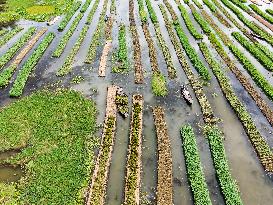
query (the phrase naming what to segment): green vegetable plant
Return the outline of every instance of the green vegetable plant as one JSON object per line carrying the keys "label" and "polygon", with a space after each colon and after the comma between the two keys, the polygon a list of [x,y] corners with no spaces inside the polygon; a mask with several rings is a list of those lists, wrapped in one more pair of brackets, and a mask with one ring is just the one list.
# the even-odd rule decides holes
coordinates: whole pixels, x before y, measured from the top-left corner
{"label": "green vegetable plant", "polygon": [[5,34],[9,32],[9,30],[7,29],[1,29],[0,32],[0,37]]}
{"label": "green vegetable plant", "polygon": [[207,34],[211,32],[211,29],[207,23],[197,11],[195,7],[192,5],[190,5],[191,10],[195,20],[196,20],[201,27],[203,31]]}
{"label": "green vegetable plant", "polygon": [[190,32],[194,38],[198,40],[203,39],[203,35],[198,32],[192,23],[192,22],[189,15],[187,10],[181,5],[178,6],[178,7],[181,13],[181,17],[182,16],[187,27]]}
{"label": "green vegetable plant", "polygon": [[18,50],[23,47],[26,42],[29,41],[33,34],[35,33],[36,29],[35,27],[30,27],[19,39],[16,43],[13,44],[5,54],[0,57],[0,70],[13,58]]}
{"label": "green vegetable plant", "polygon": [[1,37],[0,42],[0,47],[2,47],[4,45],[12,38],[17,34],[23,30],[23,28],[21,27],[16,27]]}
{"label": "green vegetable plant", "polygon": [[204,4],[208,6],[207,7],[213,12],[216,12],[217,10],[216,6],[209,0],[203,0]]}
{"label": "green vegetable plant", "polygon": [[63,31],[73,16],[80,7],[81,5],[81,1],[78,1],[74,3],[71,8],[67,13],[63,19],[60,23],[58,29],[59,31]]}
{"label": "green vegetable plant", "polygon": [[193,195],[194,200],[194,204],[199,205],[210,205],[212,204],[210,198],[209,193],[204,174],[202,167],[198,149],[196,141],[192,127],[190,125],[186,125],[181,128],[182,147],[183,147],[186,164],[187,172],[187,176],[190,183],[191,188]]}
{"label": "green vegetable plant", "polygon": [[60,57],[64,50],[69,40],[75,31],[77,27],[83,16],[82,12],[81,14],[80,12],[78,15],[72,23],[69,29],[61,39],[54,52],[52,56],[55,57]]}
{"label": "green vegetable plant", "polygon": [[64,63],[61,68],[57,71],[56,75],[58,76],[62,76],[66,75],[70,72],[71,72],[74,60],[75,57],[78,52],[85,37],[89,28],[89,26],[85,25],[82,30],[76,42],[72,48],[69,54],[66,58]]}
{"label": "green vegetable plant", "polygon": [[144,5],[143,0],[137,0],[139,8],[139,13],[141,20],[142,23],[146,23],[147,21],[147,17],[148,19],[147,13],[144,8]]}
{"label": "green vegetable plant", "polygon": [[273,16],[273,9],[266,9],[265,11],[272,16]]}
{"label": "green vegetable plant", "polygon": [[24,64],[22,68],[17,76],[16,80],[14,82],[9,94],[12,97],[18,97],[22,95],[23,91],[24,88],[30,74],[35,68],[36,65],[54,38],[56,36],[52,33],[50,33],[46,35],[46,36],[32,54]]}
{"label": "green vegetable plant", "polygon": [[145,0],[146,2],[147,7],[148,9],[149,15],[153,24],[158,23],[158,19],[155,12],[153,8],[150,0]]}
{"label": "green vegetable plant", "polygon": [[192,0],[196,6],[200,9],[203,9],[203,5],[198,1],[200,0]]}

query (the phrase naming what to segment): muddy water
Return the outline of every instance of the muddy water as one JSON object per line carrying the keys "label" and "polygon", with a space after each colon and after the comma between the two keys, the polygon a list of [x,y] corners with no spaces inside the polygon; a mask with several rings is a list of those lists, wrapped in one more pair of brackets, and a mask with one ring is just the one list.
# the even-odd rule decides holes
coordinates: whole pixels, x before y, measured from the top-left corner
{"label": "muddy water", "polygon": [[23,175],[23,170],[19,167],[21,166],[16,166],[16,167],[9,165],[0,165],[0,183],[6,183],[18,181]]}
{"label": "muddy water", "polygon": [[[104,42],[99,46],[95,62],[89,66],[83,63],[101,11],[103,1],[101,1],[85,40],[76,58],[72,73],[65,77],[59,78],[54,75],[62,64],[76,41],[90,10],[89,8],[65,49],[63,55],[57,59],[51,57],[53,51],[72,21],[63,32],[57,32],[58,22],[48,29],[56,33],[56,37],[37,66],[34,76],[29,79],[24,94],[26,95],[49,84],[55,83],[59,81],[58,86],[71,87],[81,92],[85,95],[95,100],[98,110],[98,124],[104,121],[107,85],[116,84],[123,87],[130,97],[135,93],[143,94],[145,102],[144,107],[143,148],[141,182],[141,204],[155,204],[157,176],[157,142],[151,108],[156,105],[161,105],[165,110],[166,119],[172,147],[174,185],[174,204],[181,204],[192,205],[193,201],[187,178],[184,157],[179,130],[182,125],[189,123],[193,126],[197,141],[203,167],[211,198],[214,205],[224,204],[217,180],[207,141],[201,133],[199,125],[203,125],[200,108],[195,97],[193,106],[189,108],[180,95],[178,86],[182,83],[187,83],[186,77],[179,63],[165,27],[162,17],[157,5],[163,1],[151,1],[158,17],[163,36],[168,45],[177,69],[178,78],[174,80],[167,79],[169,93],[167,97],[163,98],[154,97],[151,93],[151,69],[148,54],[148,48],[142,31],[140,19],[138,13],[138,4],[135,0],[135,17],[141,45],[142,62],[145,75],[145,84],[135,86],[133,66],[127,74],[111,74],[111,59],[108,60],[105,78],[98,78],[99,61]],[[225,147],[232,175],[238,182],[244,204],[251,205],[261,204],[266,205],[272,204],[273,198],[273,186],[271,178],[265,174],[247,137],[238,119],[222,95],[217,80],[213,78],[211,83],[205,90],[217,116],[224,120],[221,126],[225,134]],[[128,144],[130,119],[123,119],[118,115],[117,122],[117,129],[112,161],[110,169],[106,200],[107,204],[120,205],[123,201],[126,159]],[[256,122],[259,129],[273,148],[272,130],[252,99],[247,95],[231,72],[227,73],[240,100],[244,102],[248,110]],[[113,47],[117,49],[118,24],[123,23],[128,26],[128,1],[120,0],[116,1],[117,13],[113,31]],[[166,65],[157,42],[153,26],[149,19],[149,29],[153,37],[158,55],[158,61],[162,72],[167,75]],[[202,60],[204,60],[196,42],[188,31],[174,1],[170,1],[179,17],[182,27],[189,38],[191,44],[196,49]],[[13,101],[8,96],[9,87],[0,91],[0,105],[4,106]],[[0,175],[5,172],[4,180],[9,180],[12,175],[18,177],[20,170],[12,171],[10,166],[0,169]],[[132,43],[130,33],[127,27],[127,42],[129,49],[129,58],[132,66]],[[35,23],[27,21],[19,22],[25,29],[31,25],[42,27],[46,23]],[[77,75],[81,75],[85,78],[79,85],[71,83],[72,78]],[[263,69],[249,54],[248,56],[258,69]],[[222,26],[220,27],[228,34],[239,29],[227,29]],[[197,30],[201,32],[200,26],[194,21]],[[10,45],[17,40],[19,36],[11,40]],[[213,49],[216,60],[220,58]],[[7,48],[1,48],[0,52],[4,53]],[[213,97],[212,93],[217,93],[219,97]],[[96,135],[101,137],[101,129]],[[217,18],[213,17],[215,21],[220,26]],[[244,70],[238,62],[240,70]],[[110,1],[107,8],[109,13]],[[206,12],[210,13],[205,5]],[[207,37],[203,41],[208,42]],[[192,91],[189,87],[190,92],[194,96]],[[190,65],[195,73],[195,69]],[[187,6],[182,4],[189,10]]]}

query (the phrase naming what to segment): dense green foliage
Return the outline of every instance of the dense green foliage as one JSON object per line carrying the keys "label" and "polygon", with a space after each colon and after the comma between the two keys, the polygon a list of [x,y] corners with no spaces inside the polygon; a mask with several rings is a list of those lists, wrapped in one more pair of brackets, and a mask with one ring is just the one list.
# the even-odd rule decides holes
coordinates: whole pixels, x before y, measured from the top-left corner
{"label": "dense green foliage", "polygon": [[265,78],[255,67],[247,58],[237,47],[233,45],[229,45],[229,48],[241,63],[251,76],[254,81],[264,92],[272,101],[273,99],[273,87]]}
{"label": "dense green foliage", "polygon": [[10,39],[23,30],[23,28],[21,27],[16,27],[1,37],[0,42],[0,47],[6,44]]}
{"label": "dense green foliage", "polygon": [[99,4],[99,0],[95,0],[95,2],[92,7],[87,17],[86,24],[90,25],[93,19],[93,17],[97,9]]}
{"label": "dense green foliage", "polygon": [[178,25],[174,25],[176,31],[182,45],[187,55],[195,68],[203,79],[207,81],[211,79],[211,77],[208,71],[208,70],[200,59],[194,48],[190,45],[189,41],[180,24],[176,24]]}
{"label": "dense green foliage", "polygon": [[46,35],[46,36],[35,50],[24,64],[17,77],[9,93],[11,97],[18,97],[22,95],[25,85],[30,74],[35,68],[36,65],[54,38],[55,37],[54,33],[50,33]]}
{"label": "dense green foliage", "polygon": [[60,31],[64,30],[67,25],[75,13],[80,7],[81,5],[81,3],[82,2],[78,1],[74,3],[71,8],[67,13],[60,23],[58,29]]}
{"label": "dense green foliage", "polygon": [[[96,122],[96,110],[94,102],[83,97],[80,93],[70,90],[59,90],[54,93],[47,91],[41,91],[16,102],[1,110],[0,115],[0,151],[12,149],[21,148],[22,151],[9,160],[9,163],[22,165],[25,169],[25,174],[23,178],[14,184],[4,184],[0,183],[0,193],[1,199],[5,199],[6,204],[84,204],[84,191],[88,187],[88,183],[95,159],[93,150],[97,143],[94,137]],[[2,189],[3,185],[6,188]]]}
{"label": "dense green foliage", "polygon": [[223,141],[223,137],[221,132],[217,126],[206,126],[205,129],[205,134],[208,138],[211,152],[216,172],[225,200],[226,205],[242,205],[243,203],[240,197],[239,190],[237,185],[235,181],[232,177],[230,173],[228,162],[226,157],[224,145]]}
{"label": "dense green foliage", "polygon": [[0,32],[0,37],[5,34],[9,32],[9,30],[7,29],[1,29]]}
{"label": "dense green foliage", "polygon": [[273,71],[273,63],[271,59],[266,56],[264,52],[263,52],[253,43],[252,43],[241,35],[239,32],[232,32],[232,36],[244,47],[261,63],[264,67],[270,71]]}
{"label": "dense green foliage", "polygon": [[251,4],[248,6],[256,13],[261,16],[270,23],[273,24],[273,17],[262,11],[257,5]]}
{"label": "dense green foliage", "polygon": [[13,44],[5,54],[0,57],[0,70],[11,60],[19,49],[24,46],[24,45],[32,36],[36,30],[36,28],[34,27],[30,27],[19,39],[17,42]]}
{"label": "dense green foliage", "polygon": [[76,42],[72,48],[69,54],[66,58],[64,63],[61,68],[57,71],[56,75],[59,76],[63,76],[69,73],[72,69],[73,64],[74,60],[75,57],[78,52],[85,37],[89,28],[89,26],[85,25],[82,30]]}
{"label": "dense green foliage", "polygon": [[80,12],[77,17],[74,20],[71,25],[69,29],[62,38],[55,50],[52,56],[55,57],[60,57],[64,50],[69,40],[73,34],[77,27],[79,23],[83,16],[82,12],[81,14]]}
{"label": "dense green foliage", "polygon": [[203,39],[203,35],[198,32],[192,23],[192,22],[189,15],[187,10],[181,5],[178,6],[178,7],[181,13],[181,17],[182,16],[187,27],[190,32],[195,39],[200,40],[198,39]]}
{"label": "dense green foliage", "polygon": [[155,96],[161,96],[163,97],[167,95],[168,93],[167,85],[166,84],[166,80],[164,76],[160,73],[158,72],[154,72],[152,75],[152,91]]}
{"label": "dense green foliage", "polygon": [[20,19],[21,18],[32,20],[40,22],[49,20],[54,16],[58,16],[62,14],[67,12],[72,4],[73,4],[74,0],[45,0],[41,1],[37,0],[26,0],[22,1],[16,0],[5,0],[4,7],[4,11],[0,11],[0,26],[3,25],[8,25],[13,22]]}
{"label": "dense green foliage", "polygon": [[10,65],[10,66],[3,70],[0,74],[0,87],[2,88],[8,85],[13,74],[17,67],[16,65]]}
{"label": "dense green foliage", "polygon": [[186,164],[188,180],[189,180],[194,200],[194,204],[199,205],[210,205],[212,204],[209,196],[209,192],[207,186],[204,174],[202,167],[198,149],[196,141],[192,127],[190,125],[186,125],[181,128],[181,132],[182,142],[184,153]]}

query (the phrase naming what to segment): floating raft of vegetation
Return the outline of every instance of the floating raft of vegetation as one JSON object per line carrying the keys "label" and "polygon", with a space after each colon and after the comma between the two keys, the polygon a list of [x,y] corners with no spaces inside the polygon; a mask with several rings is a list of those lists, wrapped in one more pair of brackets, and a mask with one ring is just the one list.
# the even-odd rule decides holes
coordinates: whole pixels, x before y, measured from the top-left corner
{"label": "floating raft of vegetation", "polygon": [[140,95],[133,95],[133,105],[131,123],[131,130],[129,140],[129,144],[127,160],[126,175],[124,198],[124,205],[130,205],[134,204],[139,205],[140,203],[140,190],[141,170],[142,136],[143,111],[143,97]]}
{"label": "floating raft of vegetation", "polygon": [[115,86],[108,87],[107,97],[106,114],[104,123],[103,134],[102,134],[100,150],[97,158],[96,163],[91,182],[90,187],[88,191],[87,204],[90,205],[103,205],[105,201],[107,183],[112,153],[114,142],[116,126],[116,113],[117,109],[115,101],[118,87]]}
{"label": "floating raft of vegetation", "polygon": [[144,80],[143,69],[141,61],[141,51],[139,39],[139,35],[137,31],[134,14],[134,2],[133,0],[129,0],[129,12],[130,30],[132,35],[133,47],[134,62],[135,74],[135,83],[140,84],[142,84]]}
{"label": "floating raft of vegetation", "polygon": [[153,109],[153,113],[156,130],[157,135],[158,153],[158,166],[157,173],[158,171],[157,184],[157,204],[160,205],[173,205],[173,180],[172,169],[173,167],[172,160],[171,145],[167,130],[167,126],[165,120],[163,107],[156,107],[154,108]]}
{"label": "floating raft of vegetation", "polygon": [[106,74],[105,73],[107,62],[107,60],[108,54],[112,46],[112,44],[111,40],[108,40],[108,42],[107,40],[103,50],[102,55],[100,59],[99,74],[100,77],[105,77]]}

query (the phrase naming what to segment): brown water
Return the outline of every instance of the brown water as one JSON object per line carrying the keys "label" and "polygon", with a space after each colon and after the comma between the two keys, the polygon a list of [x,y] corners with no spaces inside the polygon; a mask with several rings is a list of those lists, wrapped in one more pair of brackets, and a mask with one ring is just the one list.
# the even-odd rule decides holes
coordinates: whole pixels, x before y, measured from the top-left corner
{"label": "brown water", "polygon": [[[181,97],[179,93],[179,85],[188,82],[175,54],[174,49],[168,36],[161,13],[157,5],[163,1],[151,1],[160,23],[160,27],[164,38],[168,45],[177,71],[178,78],[174,80],[167,79],[169,94],[166,98],[154,97],[151,93],[151,70],[148,55],[148,48],[142,31],[140,19],[138,13],[138,4],[135,0],[135,17],[140,40],[143,68],[145,72],[145,84],[135,86],[133,66],[127,74],[111,74],[111,59],[109,59],[105,78],[98,78],[98,68],[104,40],[98,50],[95,63],[88,65],[83,63],[102,8],[102,0],[100,3],[85,40],[76,58],[72,73],[65,77],[59,78],[55,76],[57,69],[61,66],[72,47],[76,41],[85,21],[89,8],[76,31],[73,35],[60,58],[51,58],[52,53],[60,39],[68,28],[70,23],[64,32],[57,32],[58,22],[48,30],[55,32],[57,36],[37,66],[34,76],[29,79],[23,95],[27,95],[38,89],[61,80],[60,86],[69,87],[80,91],[85,95],[95,100],[99,112],[98,124],[104,121],[107,86],[113,84],[121,85],[130,97],[134,92],[143,94],[145,102],[144,106],[142,159],[141,190],[142,204],[156,204],[157,166],[157,142],[151,108],[156,105],[161,105],[165,110],[166,120],[172,147],[174,187],[174,204],[181,204],[190,205],[194,203],[187,178],[184,157],[179,130],[182,125],[189,123],[193,126],[197,141],[202,163],[212,202],[216,205],[225,204],[219,188],[207,141],[201,133],[199,125],[203,125],[200,108],[195,97],[193,106],[189,107]],[[210,85],[205,87],[205,91],[212,105],[216,115],[223,120],[221,127],[225,135],[225,147],[232,175],[238,183],[244,204],[251,205],[271,205],[273,201],[273,181],[263,170],[240,122],[222,94],[217,81],[213,78]],[[124,120],[118,116],[117,121],[117,129],[112,161],[110,169],[106,200],[107,204],[120,205],[123,201],[126,158],[129,134],[129,118]],[[232,73],[227,72],[238,98],[243,102],[255,121],[258,128],[269,144],[273,148],[273,129],[267,122],[253,101],[244,90]],[[117,37],[119,24],[123,23],[128,26],[128,1],[116,0],[117,14],[113,30],[113,47],[117,48],[118,44]],[[18,179],[21,172],[19,168],[8,167],[0,168],[0,174],[3,180]],[[149,19],[149,28],[154,40],[158,55],[158,62],[162,73],[167,74],[166,65],[156,39],[153,26]],[[192,45],[197,51],[204,62],[203,58],[196,42],[188,31],[173,0],[169,0],[179,17],[180,22]],[[3,106],[15,100],[8,97],[9,87],[1,91],[0,98],[0,105]],[[246,54],[259,70],[264,73],[269,81],[273,82],[272,77],[267,74],[261,66],[250,54]],[[127,42],[129,50],[129,57],[132,66],[132,40],[127,26]],[[46,24],[21,21],[18,23],[26,28],[32,25],[40,27]],[[77,75],[81,75],[86,80],[76,85],[71,83],[71,79]],[[216,23],[228,34],[239,29],[228,29],[223,26],[213,17]],[[9,42],[8,47],[18,39],[19,35]],[[0,48],[0,54],[4,53],[8,48]],[[202,32],[197,23],[193,23],[199,32]],[[220,59],[216,52],[212,49],[216,59]],[[242,66],[236,62],[241,71],[245,71]],[[269,105],[273,108],[273,103],[268,100]],[[218,97],[213,97],[212,93],[217,93]],[[204,5],[205,10],[210,13],[209,9]],[[96,135],[101,136],[101,129]],[[190,93],[194,96],[192,91],[189,87]],[[203,41],[208,42],[207,37]],[[185,6],[189,12],[189,7]]]}

